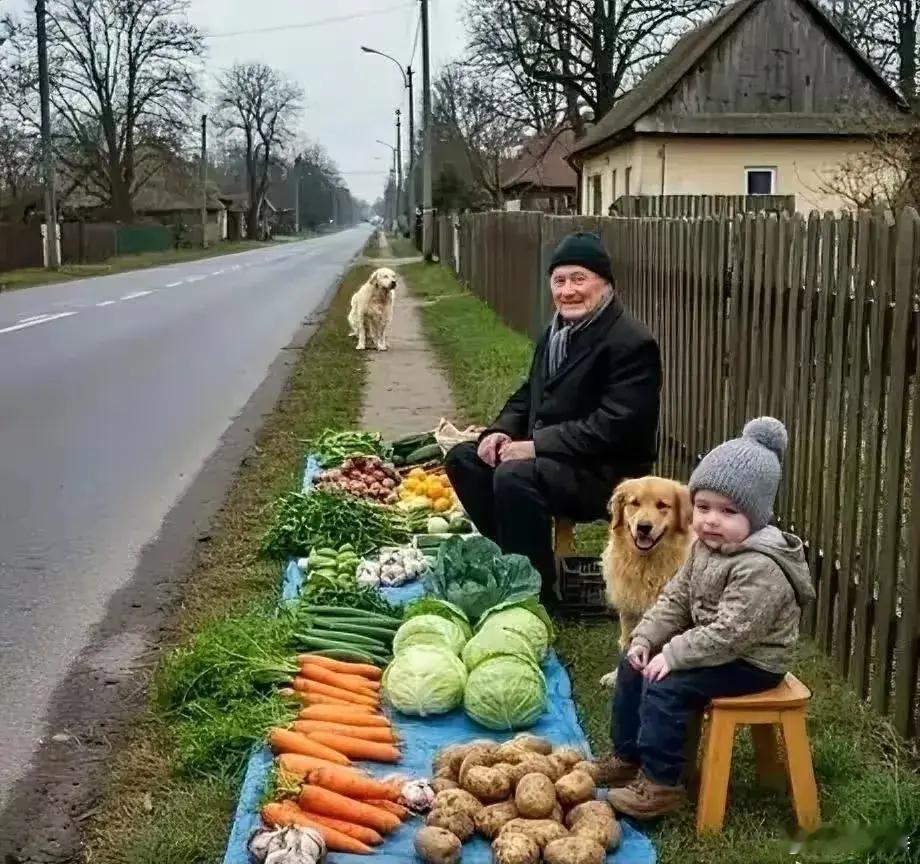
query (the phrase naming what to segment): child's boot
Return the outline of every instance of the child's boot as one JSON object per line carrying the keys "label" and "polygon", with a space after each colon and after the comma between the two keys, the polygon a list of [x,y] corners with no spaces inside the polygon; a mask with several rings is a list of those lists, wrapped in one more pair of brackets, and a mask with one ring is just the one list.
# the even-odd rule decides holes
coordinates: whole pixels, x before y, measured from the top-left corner
{"label": "child's boot", "polygon": [[636,763],[630,762],[614,755],[604,759],[596,760],[595,765],[595,781],[598,786],[604,788],[617,788],[629,785],[637,778],[640,766]]}
{"label": "child's boot", "polygon": [[611,790],[608,794],[608,801],[616,811],[638,820],[646,820],[658,818],[680,809],[686,801],[686,792],[683,785],[672,786],[655,783],[640,772],[635,780],[627,786]]}

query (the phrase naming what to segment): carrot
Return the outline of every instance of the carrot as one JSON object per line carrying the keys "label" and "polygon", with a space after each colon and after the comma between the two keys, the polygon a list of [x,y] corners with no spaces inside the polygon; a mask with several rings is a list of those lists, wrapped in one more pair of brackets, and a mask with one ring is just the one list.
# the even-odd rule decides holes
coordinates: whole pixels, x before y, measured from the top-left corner
{"label": "carrot", "polygon": [[343,724],[312,720],[298,720],[292,725],[295,730],[309,736],[315,732],[331,732],[346,735],[353,738],[380,743],[397,744],[397,738],[391,729],[383,727],[352,726]]}
{"label": "carrot", "polygon": [[323,825],[342,833],[368,845],[380,845],[383,841],[383,837],[374,829],[341,820],[312,813],[305,813],[309,818]]}
{"label": "carrot", "polygon": [[304,780],[311,771],[321,768],[333,768],[345,772],[352,771],[359,776],[363,776],[358,768],[348,768],[324,759],[292,752],[282,752],[278,756],[276,761],[281,774],[288,776],[299,782]]}
{"label": "carrot", "polygon": [[283,688],[278,692],[283,696],[289,698],[296,698],[304,705],[318,705],[344,707],[352,706],[370,712],[374,710],[371,706],[359,706],[341,699],[335,697],[304,693],[290,688]]}
{"label": "carrot", "polygon": [[379,700],[375,697],[361,693],[350,692],[346,690],[302,677],[296,677],[293,683],[294,689],[312,695],[332,696],[350,702],[375,708],[379,707]]}
{"label": "carrot", "polygon": [[351,764],[349,759],[343,754],[298,732],[277,728],[271,730],[269,740],[272,747],[278,753],[295,753],[320,759],[340,765],[347,765]]}
{"label": "carrot", "polygon": [[358,854],[371,854],[373,850],[366,844],[335,829],[320,823],[302,811],[297,805],[290,801],[278,803],[268,803],[261,810],[264,823],[272,827],[301,826],[314,828],[324,839],[328,848],[333,851],[348,852]]}
{"label": "carrot", "polygon": [[375,684],[378,691],[380,687],[376,682],[370,682],[359,676],[344,675],[312,664],[304,664],[300,670],[302,677],[348,691],[376,696],[376,692],[372,690],[371,684]]}
{"label": "carrot", "polygon": [[398,818],[380,809],[318,786],[304,785],[301,791],[299,803],[304,810],[366,826],[385,834],[396,830],[402,824]]}
{"label": "carrot", "polygon": [[398,762],[400,758],[400,753],[398,749],[390,744],[377,743],[354,738],[329,732],[315,732],[310,734],[310,739],[352,758],[369,760],[381,762]]}
{"label": "carrot", "polygon": [[399,795],[400,789],[398,784],[384,782],[362,775],[355,776],[355,772],[351,769],[340,769],[335,766],[321,766],[309,771],[306,778],[308,783],[339,794],[351,799],[396,799]]}
{"label": "carrot", "polygon": [[366,803],[377,807],[398,817],[403,821],[407,821],[412,815],[409,809],[391,800],[375,799],[363,799]]}
{"label": "carrot", "polygon": [[347,674],[359,675],[374,681],[379,681],[382,676],[382,670],[374,665],[335,660],[316,654],[302,654],[297,657],[298,664],[310,662],[336,672]]}
{"label": "carrot", "polygon": [[326,705],[315,705],[311,704],[302,709],[298,715],[301,719],[316,720],[337,723],[354,726],[366,726],[387,727],[391,725],[389,719],[379,714],[371,713],[371,710],[363,706],[354,705],[343,708]]}

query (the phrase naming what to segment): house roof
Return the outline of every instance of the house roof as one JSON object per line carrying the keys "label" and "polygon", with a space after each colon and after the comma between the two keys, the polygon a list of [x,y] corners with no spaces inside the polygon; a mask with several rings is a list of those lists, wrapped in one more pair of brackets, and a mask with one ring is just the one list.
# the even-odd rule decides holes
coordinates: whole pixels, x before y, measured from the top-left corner
{"label": "house roof", "polygon": [[[739,21],[758,5],[769,0],[738,0],[711,19],[686,33],[651,71],[605,115],[599,120],[573,148],[573,154],[588,151],[635,126],[640,119],[653,110],[714,46],[732,30]],[[895,103],[902,104],[902,99],[881,74],[841,31],[814,0],[797,1],[811,11],[832,38],[843,46],[863,72]],[[720,122],[723,127],[738,115],[723,115]],[[681,124],[688,124],[688,118],[680,117]],[[755,115],[765,119],[771,115]],[[680,131],[690,131],[685,125]],[[760,132],[772,132],[763,127]],[[815,115],[797,115],[804,118]],[[714,131],[728,131],[723,128]]]}
{"label": "house roof", "polygon": [[516,157],[507,160],[502,167],[502,189],[507,190],[521,186],[547,188],[575,189],[577,185],[577,175],[566,160],[572,154],[575,138],[571,129],[560,128],[546,135],[533,137],[524,142],[520,152]]}

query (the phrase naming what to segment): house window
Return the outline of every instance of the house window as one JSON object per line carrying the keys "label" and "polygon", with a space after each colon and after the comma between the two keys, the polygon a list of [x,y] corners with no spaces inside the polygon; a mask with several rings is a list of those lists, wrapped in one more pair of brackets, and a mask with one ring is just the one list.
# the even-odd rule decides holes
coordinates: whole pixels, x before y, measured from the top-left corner
{"label": "house window", "polygon": [[592,184],[592,215],[602,215],[602,177],[599,173],[592,176],[591,180]]}
{"label": "house window", "polygon": [[629,196],[631,193],[630,189],[631,185],[631,166],[625,167],[624,176],[624,195]]}
{"label": "house window", "polygon": [[611,197],[612,203],[616,204],[615,203],[617,199],[617,172],[615,168],[611,173]]}
{"label": "house window", "polygon": [[745,169],[746,181],[746,195],[770,195],[775,194],[776,178],[776,167],[751,167]]}

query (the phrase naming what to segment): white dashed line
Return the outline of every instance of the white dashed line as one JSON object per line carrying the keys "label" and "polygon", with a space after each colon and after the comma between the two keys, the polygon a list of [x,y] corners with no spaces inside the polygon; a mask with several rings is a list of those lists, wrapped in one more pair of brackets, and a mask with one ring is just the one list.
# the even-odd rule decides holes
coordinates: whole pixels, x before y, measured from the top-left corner
{"label": "white dashed line", "polygon": [[167,288],[172,288],[180,286],[182,284],[181,280],[176,282],[168,283],[164,286]]}
{"label": "white dashed line", "polygon": [[76,315],[76,313],[72,311],[42,316],[23,321],[6,328],[0,329],[0,334],[12,332],[24,329],[41,324],[60,319]]}
{"label": "white dashed line", "polygon": [[21,319],[18,323],[22,324],[34,322],[47,318],[49,313],[45,313],[39,315],[31,316]]}
{"label": "white dashed line", "polygon": [[207,276],[196,276],[190,277],[185,279],[184,282],[187,284],[193,283],[204,280]]}
{"label": "white dashed line", "polygon": [[96,304],[97,307],[105,307],[116,304],[119,301],[111,300],[106,300],[108,301],[103,301]]}
{"label": "white dashed line", "polygon": [[152,294],[154,292],[151,290],[145,290],[127,294],[120,298],[122,301],[126,301],[136,299]]}
{"label": "white dashed line", "polygon": [[218,276],[223,274],[225,270],[217,270],[219,271],[214,271],[210,274],[213,276]]}

